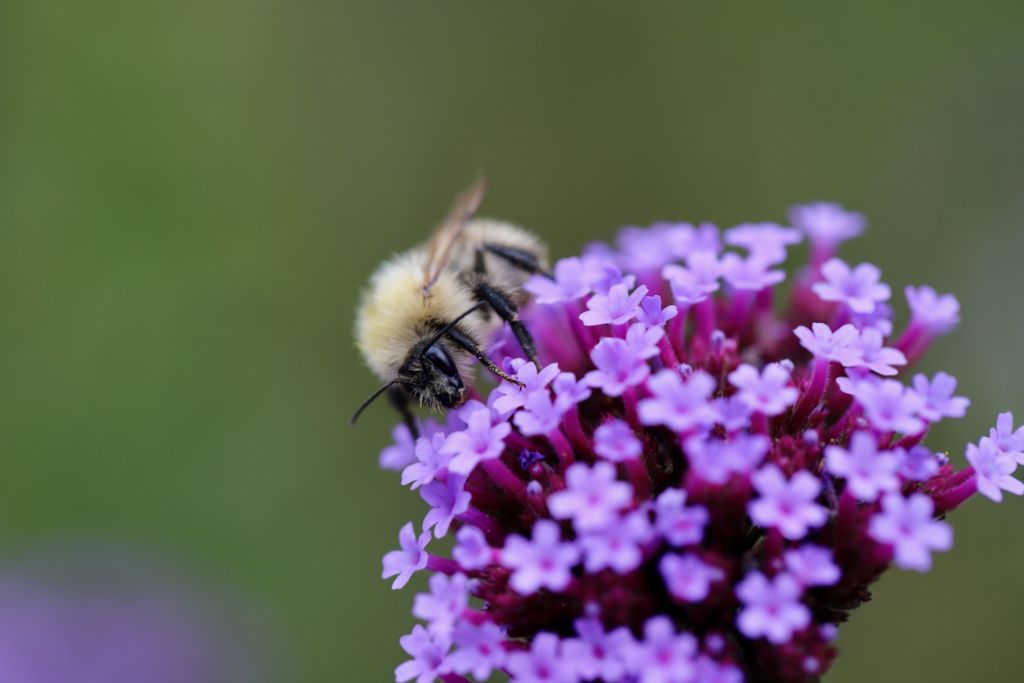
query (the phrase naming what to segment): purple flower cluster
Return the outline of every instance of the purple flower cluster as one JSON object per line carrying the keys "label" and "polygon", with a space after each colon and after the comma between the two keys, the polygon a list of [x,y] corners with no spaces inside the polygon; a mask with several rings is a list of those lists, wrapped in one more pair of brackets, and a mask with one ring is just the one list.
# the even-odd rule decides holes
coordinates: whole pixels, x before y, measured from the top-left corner
{"label": "purple flower cluster", "polygon": [[[409,523],[400,531],[400,548],[384,557],[383,575],[401,589],[418,570],[430,571],[429,592],[416,596],[412,613],[424,622],[400,640],[410,659],[396,669],[396,681],[459,683],[503,672],[516,683],[702,683],[752,681],[817,682],[835,658],[837,626],[871,596],[869,586],[890,567],[927,572],[935,553],[951,549],[952,529],[942,518],[976,492],[996,501],[1024,490],[1012,473],[1024,460],[1024,427],[1015,429],[1009,412],[1000,416],[988,435],[967,446],[964,470],[922,444],[932,424],[965,415],[969,400],[956,395],[956,379],[945,373],[908,375],[907,368],[960,319],[958,302],[927,287],[905,289],[912,319],[895,335],[889,287],[872,264],[848,264],[835,255],[840,243],[863,232],[863,217],[828,203],[794,208],[791,228],[758,222],[720,231],[712,225],[665,224],[623,230],[616,245],[595,244],[527,283],[536,300],[522,315],[538,342],[543,368],[513,357],[503,363],[523,386],[506,382],[449,414],[445,425],[427,422],[416,442],[401,427],[380,460],[431,507],[419,526]],[[787,249],[807,238],[811,258],[777,302]],[[427,549],[444,536],[455,537],[450,558]],[[517,348],[502,338],[495,349]]]}

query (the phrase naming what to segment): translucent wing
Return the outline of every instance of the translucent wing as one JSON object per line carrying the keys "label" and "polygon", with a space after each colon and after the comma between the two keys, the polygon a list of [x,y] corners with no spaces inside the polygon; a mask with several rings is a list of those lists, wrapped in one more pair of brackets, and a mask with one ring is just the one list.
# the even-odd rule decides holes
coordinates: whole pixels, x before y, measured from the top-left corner
{"label": "translucent wing", "polygon": [[454,248],[468,223],[476,212],[483,200],[486,190],[486,180],[481,177],[468,189],[457,198],[449,214],[439,227],[428,245],[423,295],[427,296],[450,259]]}

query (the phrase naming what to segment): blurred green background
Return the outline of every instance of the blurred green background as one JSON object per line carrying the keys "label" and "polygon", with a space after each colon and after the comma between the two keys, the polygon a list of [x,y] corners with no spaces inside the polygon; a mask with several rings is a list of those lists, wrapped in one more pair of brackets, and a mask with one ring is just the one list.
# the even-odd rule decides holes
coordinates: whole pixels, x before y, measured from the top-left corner
{"label": "blurred green background", "polygon": [[[936,430],[929,442],[962,460],[962,444],[986,431],[1001,408],[1024,414],[1021,295],[1024,291],[1024,6],[1021,2],[675,3],[290,2],[213,0],[164,3],[6,1],[0,4],[0,383],[0,554],[10,557],[48,537],[102,536],[177,553],[198,573],[244,594],[271,624],[282,653],[275,674],[280,681],[386,681],[402,655],[396,639],[411,626],[411,592],[392,593],[379,576],[379,557],[394,546],[402,522],[422,516],[422,503],[375,464],[395,418],[381,406],[353,430],[347,416],[375,384],[352,347],[351,330],[356,294],[379,260],[420,240],[481,166],[492,182],[486,212],[531,226],[562,256],[622,225],[663,219],[782,220],[788,204],[821,197],[867,213],[871,231],[843,255],[880,264],[894,289],[925,281],[961,297],[964,325],[940,343],[924,367],[952,372],[974,402],[966,419]],[[1020,681],[1018,653],[1024,593],[1024,504],[973,500],[954,517],[958,547],[925,576],[893,572],[841,633],[842,656],[827,681]]]}

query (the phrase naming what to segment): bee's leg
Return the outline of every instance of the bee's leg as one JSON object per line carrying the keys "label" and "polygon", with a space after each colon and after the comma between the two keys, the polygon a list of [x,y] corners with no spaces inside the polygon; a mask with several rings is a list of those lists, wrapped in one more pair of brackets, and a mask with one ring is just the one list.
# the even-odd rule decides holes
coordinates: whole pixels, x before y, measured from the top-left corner
{"label": "bee's leg", "polygon": [[543,269],[537,256],[529,251],[520,249],[493,244],[486,243],[482,245],[481,250],[488,252],[504,260],[513,266],[519,269],[532,274],[537,273],[550,277],[550,273]]}
{"label": "bee's leg", "polygon": [[414,442],[419,439],[420,435],[416,420],[410,408],[409,401],[409,397],[406,391],[400,387],[394,386],[388,390],[388,398],[393,407],[398,411]]}
{"label": "bee's leg", "polygon": [[509,375],[490,359],[482,349],[478,346],[474,340],[466,335],[454,327],[445,333],[445,336],[471,354],[490,371],[502,379],[518,386],[523,386],[522,382]]}
{"label": "bee's leg", "polygon": [[514,333],[520,346],[526,355],[538,368],[540,367],[534,342],[531,335],[519,318],[517,306],[503,293],[484,282],[480,282],[474,288],[474,292],[478,299],[486,303],[491,308],[504,320],[508,322]]}

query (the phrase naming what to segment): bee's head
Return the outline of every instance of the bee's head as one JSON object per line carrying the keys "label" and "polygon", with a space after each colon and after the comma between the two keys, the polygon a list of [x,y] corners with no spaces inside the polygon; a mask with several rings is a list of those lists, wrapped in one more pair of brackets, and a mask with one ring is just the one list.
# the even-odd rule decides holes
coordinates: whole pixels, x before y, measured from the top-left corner
{"label": "bee's head", "polygon": [[466,391],[458,366],[442,340],[430,340],[434,343],[425,343],[414,348],[410,353],[400,370],[399,375],[402,385],[423,405],[435,408],[449,409],[460,405],[466,400]]}

